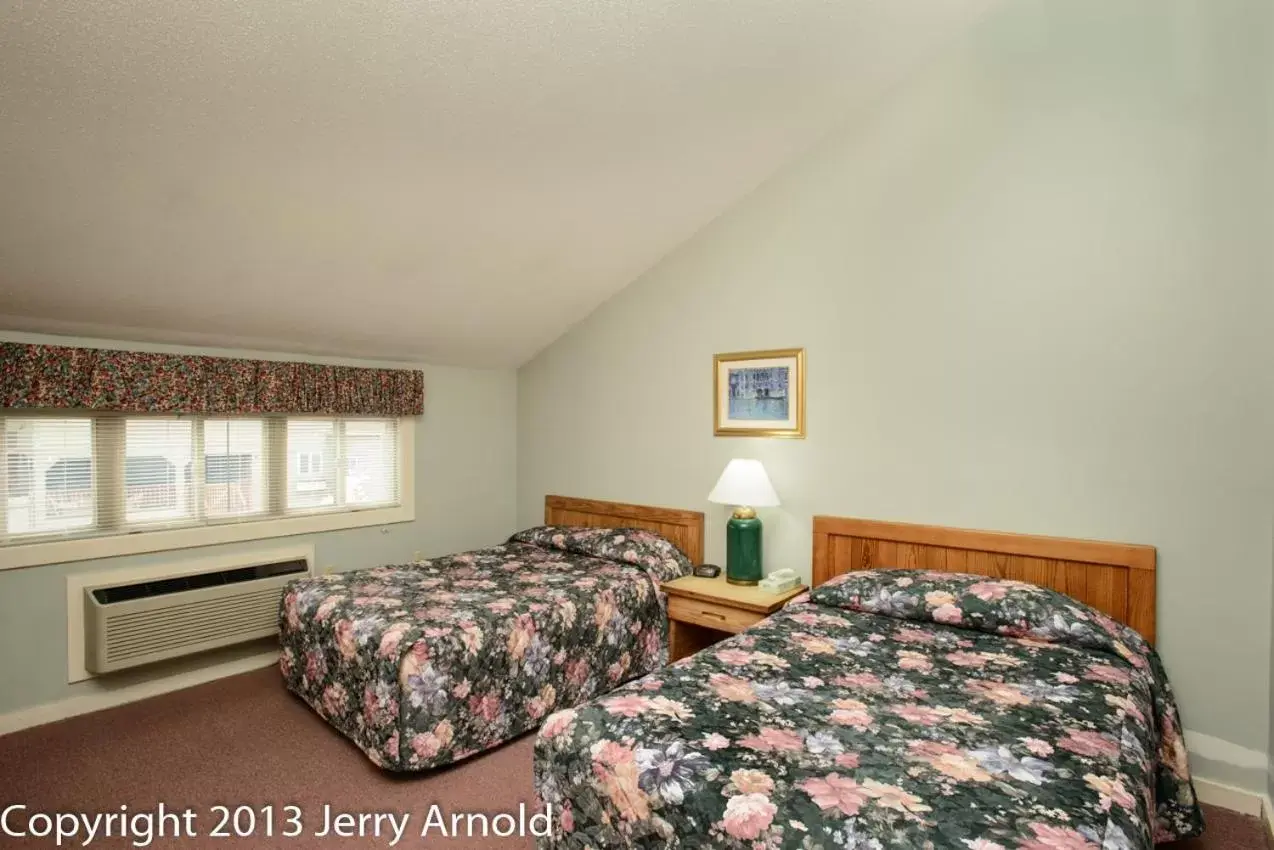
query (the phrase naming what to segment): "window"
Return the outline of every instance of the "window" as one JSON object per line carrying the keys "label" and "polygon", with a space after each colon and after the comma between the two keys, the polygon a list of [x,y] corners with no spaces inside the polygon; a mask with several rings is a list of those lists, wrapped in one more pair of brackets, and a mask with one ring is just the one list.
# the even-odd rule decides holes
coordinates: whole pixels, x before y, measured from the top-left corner
{"label": "window", "polygon": [[91,422],[85,419],[34,418],[4,418],[3,441],[6,455],[4,501],[7,534],[11,536],[74,532],[93,527],[95,518]]}
{"label": "window", "polygon": [[157,418],[131,418],[124,420],[125,463],[124,468],[124,515],[122,525],[131,526],[192,520],[197,516],[193,495],[193,482],[188,473],[194,453],[195,424],[188,418]]}
{"label": "window", "polygon": [[267,500],[265,462],[266,424],[264,420],[237,419],[208,419],[203,422],[203,509],[206,516],[215,518],[260,516],[267,511]]}
{"label": "window", "polygon": [[[403,428],[411,428],[411,420],[295,417],[219,418],[197,416],[31,415],[5,411],[0,424],[0,568],[288,534],[411,520],[410,476],[403,473],[411,458],[403,456]],[[95,540],[100,544],[94,550],[78,549],[41,560],[12,552],[29,544],[71,545]],[[148,532],[184,531],[200,532],[183,543],[144,542]],[[133,542],[103,547],[102,537]]]}
{"label": "window", "polygon": [[397,497],[395,476],[397,437],[396,422],[381,420],[350,420],[343,423],[343,479],[344,504],[364,506],[392,504]]}
{"label": "window", "polygon": [[312,475],[320,475],[322,472],[322,462],[323,456],[321,452],[301,452],[297,454],[297,470],[298,474],[303,476]]}
{"label": "window", "polygon": [[34,458],[30,453],[18,452],[9,452],[6,457],[7,463],[7,478],[8,494],[10,498],[15,498],[29,496],[33,487],[34,467]]}
{"label": "window", "polygon": [[290,419],[287,424],[287,445],[290,458],[289,469],[294,471],[288,482],[286,505],[288,511],[320,510],[394,504],[397,499],[397,423],[393,420],[355,420]]}
{"label": "window", "polygon": [[287,424],[287,440],[289,455],[296,460],[288,466],[296,470],[296,474],[290,477],[287,490],[286,507],[289,511],[330,508],[336,506],[336,464],[323,465],[322,459],[325,455],[335,457],[337,452],[337,423],[333,420],[290,420]]}

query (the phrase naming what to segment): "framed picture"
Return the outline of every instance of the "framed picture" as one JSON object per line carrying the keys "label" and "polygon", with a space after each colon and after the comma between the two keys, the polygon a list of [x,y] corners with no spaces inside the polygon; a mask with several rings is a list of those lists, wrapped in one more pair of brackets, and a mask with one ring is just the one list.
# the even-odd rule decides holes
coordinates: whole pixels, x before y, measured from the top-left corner
{"label": "framed picture", "polygon": [[783,349],[714,355],[714,433],[719,436],[752,436],[805,438],[805,349]]}

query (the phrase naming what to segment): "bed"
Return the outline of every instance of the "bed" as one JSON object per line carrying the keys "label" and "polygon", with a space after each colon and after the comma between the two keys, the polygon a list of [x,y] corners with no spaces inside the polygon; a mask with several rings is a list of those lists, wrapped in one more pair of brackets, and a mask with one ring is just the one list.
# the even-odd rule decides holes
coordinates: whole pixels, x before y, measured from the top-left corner
{"label": "bed", "polygon": [[579,707],[548,717],[536,741],[535,772],[538,794],[554,811],[554,831],[540,846],[559,848],[650,847],[844,848],[958,848],[966,850],[1143,850],[1153,843],[1198,835],[1204,826],[1189,774],[1176,705],[1154,649],[1155,551],[1149,547],[816,516],[811,594],[740,634]]}
{"label": "bed", "polygon": [[545,525],[520,532],[500,546],[412,563],[301,579],[287,587],[280,605],[281,671],[287,686],[379,766],[394,771],[421,771],[466,758],[535,728],[551,711],[583,701],[663,666],[667,659],[667,608],[658,582],[681,575],[702,559],[703,515],[697,512],[552,496],[545,503]]}

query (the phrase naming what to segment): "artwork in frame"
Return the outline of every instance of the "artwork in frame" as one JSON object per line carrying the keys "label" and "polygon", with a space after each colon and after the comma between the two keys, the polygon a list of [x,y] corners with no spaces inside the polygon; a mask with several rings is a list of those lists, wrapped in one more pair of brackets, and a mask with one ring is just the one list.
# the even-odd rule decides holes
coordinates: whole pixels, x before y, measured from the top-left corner
{"label": "artwork in frame", "polygon": [[714,433],[719,436],[759,436],[805,438],[805,349],[782,349],[714,355]]}

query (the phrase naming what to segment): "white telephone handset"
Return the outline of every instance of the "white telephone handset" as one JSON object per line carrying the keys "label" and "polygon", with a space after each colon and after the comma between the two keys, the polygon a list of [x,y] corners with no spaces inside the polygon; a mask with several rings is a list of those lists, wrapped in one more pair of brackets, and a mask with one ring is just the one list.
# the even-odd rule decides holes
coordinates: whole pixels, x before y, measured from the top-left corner
{"label": "white telephone handset", "polygon": [[801,582],[800,578],[793,570],[785,568],[771,573],[761,580],[759,584],[760,589],[773,593],[780,593],[799,586]]}

